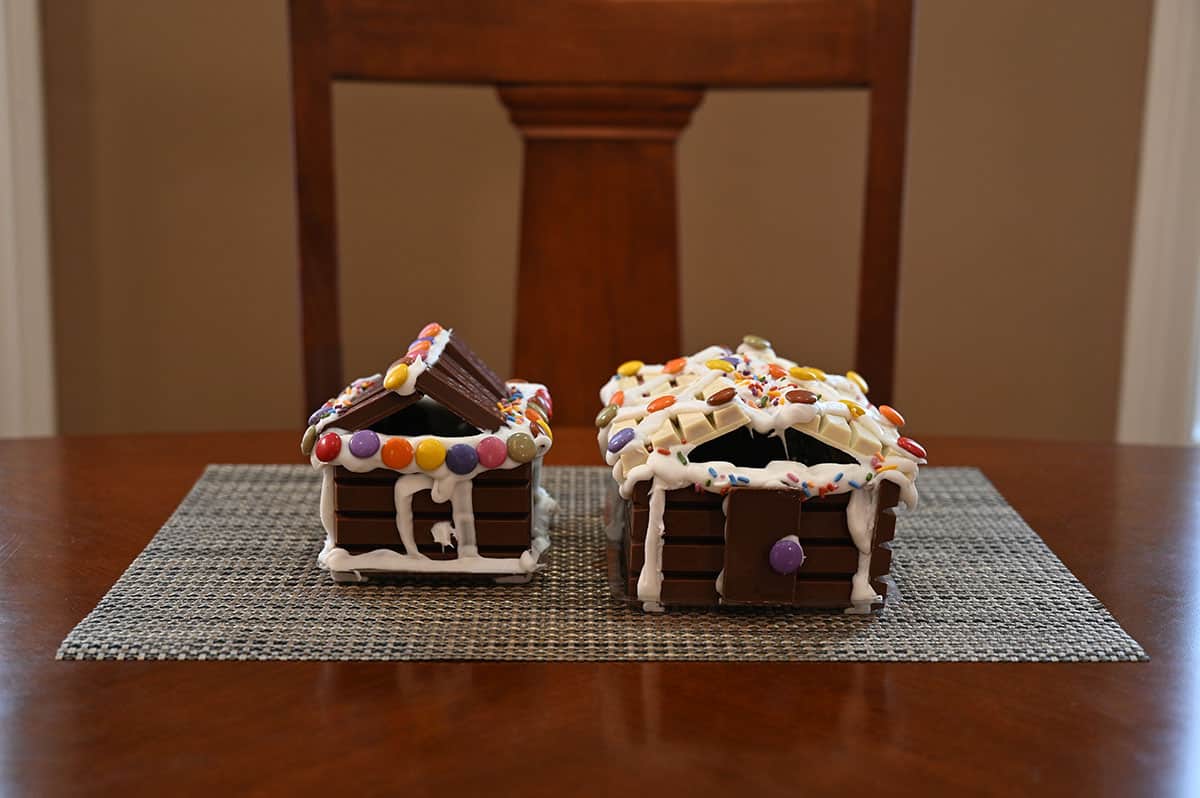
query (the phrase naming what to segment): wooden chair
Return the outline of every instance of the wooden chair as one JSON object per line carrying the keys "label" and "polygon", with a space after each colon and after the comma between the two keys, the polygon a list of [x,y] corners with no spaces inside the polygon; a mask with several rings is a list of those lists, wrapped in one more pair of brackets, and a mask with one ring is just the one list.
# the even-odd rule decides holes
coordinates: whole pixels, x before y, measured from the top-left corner
{"label": "wooden chair", "polygon": [[306,411],[318,405],[343,385],[340,344],[331,100],[332,81],[396,81],[494,85],[525,141],[514,372],[550,384],[556,399],[556,422],[589,423],[596,408],[598,387],[618,362],[633,356],[663,360],[680,354],[675,142],[707,87],[867,88],[871,92],[856,365],[872,379],[874,401],[888,401],[892,392],[912,5],[910,0],[679,0],[668,2],[649,0],[291,0],[290,15]]}

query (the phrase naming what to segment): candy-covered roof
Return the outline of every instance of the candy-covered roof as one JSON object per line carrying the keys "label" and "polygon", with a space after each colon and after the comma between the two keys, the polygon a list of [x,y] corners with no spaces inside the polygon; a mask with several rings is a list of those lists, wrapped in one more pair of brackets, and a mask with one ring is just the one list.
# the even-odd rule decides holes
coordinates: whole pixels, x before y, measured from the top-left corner
{"label": "candy-covered roof", "polygon": [[504,424],[503,406],[509,394],[504,381],[481,360],[454,332],[436,323],[430,323],[423,328],[404,356],[391,364],[383,375],[379,374],[355,380],[336,397],[329,400],[309,418],[313,435],[331,425],[350,431],[367,428],[427,396],[479,430],[497,430]]}
{"label": "candy-covered roof", "polygon": [[[867,381],[853,371],[839,376],[777,356],[769,342],[756,336],[747,336],[735,352],[717,346],[655,366],[632,360],[621,365],[600,392],[604,408],[597,417],[600,443],[619,480],[625,481],[638,466],[662,456],[687,466],[696,447],[747,427],[757,434],[781,438],[786,448],[786,431],[792,428],[845,454],[842,462],[856,462],[879,470],[894,467],[908,471],[925,460],[924,448],[898,433],[905,420],[893,407],[873,405],[867,397]],[[664,469],[638,470],[647,477]],[[800,460],[794,451],[788,459]]]}

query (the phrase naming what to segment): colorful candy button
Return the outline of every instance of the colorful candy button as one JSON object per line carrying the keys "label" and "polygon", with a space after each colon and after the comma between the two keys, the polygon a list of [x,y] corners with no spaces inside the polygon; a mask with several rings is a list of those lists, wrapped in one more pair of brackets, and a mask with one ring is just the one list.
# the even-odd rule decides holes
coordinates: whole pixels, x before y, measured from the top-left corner
{"label": "colorful candy button", "polygon": [[595,420],[595,424],[599,428],[606,426],[613,421],[618,411],[618,406],[611,404],[600,411]]}
{"label": "colorful candy button", "polygon": [[625,398],[623,390],[618,390],[611,396],[609,403],[612,405],[619,407],[623,406]]}
{"label": "colorful candy button", "polygon": [[436,470],[446,459],[446,448],[441,441],[431,438],[426,438],[417,445],[415,452],[415,458],[419,467],[427,471]]}
{"label": "colorful candy button", "polygon": [[544,417],[542,413],[535,407],[531,407],[527,406],[525,413],[526,418],[531,421],[541,421]]}
{"label": "colorful candy button", "polygon": [[413,460],[413,448],[410,442],[404,438],[390,438],[383,445],[381,455],[384,465],[390,468],[399,470],[407,467]]}
{"label": "colorful candy button", "polygon": [[865,409],[855,402],[848,400],[838,400],[848,408],[852,416],[856,418],[863,416],[865,413]]}
{"label": "colorful candy button", "polygon": [[727,403],[733,400],[736,395],[736,390],[732,387],[727,387],[716,392],[709,396],[706,401],[709,406],[719,406]]}
{"label": "colorful candy button", "polygon": [[667,374],[676,374],[683,370],[687,363],[687,358],[680,357],[671,360],[664,364],[663,371]]}
{"label": "colorful candy button", "polygon": [[881,415],[896,428],[900,428],[904,426],[906,422],[903,416],[895,409],[887,405],[882,405],[877,408]]}
{"label": "colorful candy button", "polygon": [[423,327],[418,336],[418,338],[431,338],[441,333],[443,329],[441,325],[435,322],[432,322]]}
{"label": "colorful candy button", "polygon": [[793,535],[788,535],[776,541],[770,550],[768,559],[770,567],[777,573],[784,575],[794,574],[804,563],[806,556],[797,536]]}
{"label": "colorful candy button", "polygon": [[727,372],[732,372],[734,369],[734,365],[727,359],[719,358],[706,361],[705,366],[707,368]]}
{"label": "colorful candy button", "polygon": [[785,369],[777,364],[772,363],[768,365],[768,372],[771,377],[777,379],[783,379],[787,374]]}
{"label": "colorful candy button", "polygon": [[392,391],[399,389],[407,381],[408,377],[409,369],[407,364],[402,362],[393,366],[388,372],[384,380],[384,385],[385,389]]}
{"label": "colorful candy button", "polygon": [[503,464],[507,457],[507,448],[503,440],[495,436],[489,436],[480,441],[476,447],[476,453],[479,463],[486,468],[496,468]]}
{"label": "colorful candy button", "polygon": [[452,472],[459,475],[467,474],[474,470],[479,461],[475,447],[464,443],[460,443],[452,446],[445,455],[446,466]]}
{"label": "colorful candy button", "polygon": [[316,426],[310,425],[306,430],[303,436],[301,446],[301,452],[306,457],[310,455],[315,445],[317,434]]}
{"label": "colorful candy button", "polygon": [[610,437],[607,448],[610,453],[618,453],[634,439],[635,433],[633,428],[628,427],[618,431]]}
{"label": "colorful candy button", "polygon": [[541,401],[541,398],[537,396],[530,396],[526,402],[526,407],[532,409],[537,410],[541,414],[541,418],[547,419],[550,418],[550,408],[546,407],[546,403]]}
{"label": "colorful candy button", "polygon": [[766,339],[756,335],[745,335],[743,338],[743,343],[755,349],[762,350],[767,349],[771,347],[771,343]]}
{"label": "colorful candy button", "polygon": [[631,360],[623,363],[617,368],[617,374],[621,376],[628,377],[637,375],[639,371],[646,365],[641,360]]}
{"label": "colorful candy button", "polygon": [[419,339],[412,342],[407,353],[410,355],[427,353],[431,346],[431,342],[429,340]]}
{"label": "colorful candy button", "polygon": [[530,434],[536,438],[539,435],[544,435],[552,439],[553,437],[549,425],[543,421],[536,421],[530,420]]}
{"label": "colorful candy button", "polygon": [[898,438],[897,442],[897,446],[918,458],[925,459],[927,456],[926,450],[916,441],[903,436]]}
{"label": "colorful candy button", "polygon": [[785,398],[789,403],[806,404],[813,404],[817,402],[818,398],[814,393],[803,389],[794,389],[789,391],[785,394]]}
{"label": "colorful candy button", "polygon": [[789,374],[794,378],[799,380],[818,381],[826,381],[826,374],[821,370],[816,368],[796,366],[789,369]]}
{"label": "colorful candy button", "polygon": [[371,430],[359,430],[352,435],[349,442],[349,450],[352,455],[358,458],[363,459],[373,456],[379,450],[380,442],[378,434]]}
{"label": "colorful candy button", "polygon": [[531,462],[536,457],[537,449],[532,436],[520,431],[509,436],[507,443],[508,456],[516,462],[521,463]]}
{"label": "colorful candy button", "polygon": [[546,419],[553,419],[553,401],[550,395],[546,389],[543,386],[536,391],[535,396],[540,402],[546,410]]}
{"label": "colorful candy button", "polygon": [[856,371],[850,370],[845,375],[848,380],[856,385],[863,394],[867,394],[869,390],[868,382],[858,373]]}
{"label": "colorful candy button", "polygon": [[646,408],[647,413],[653,413],[668,408],[673,405],[676,401],[675,397],[671,395],[662,395],[649,402]]}
{"label": "colorful candy button", "polygon": [[308,422],[311,425],[315,425],[323,418],[333,412],[332,404],[327,404],[318,409],[309,417]]}
{"label": "colorful candy button", "polygon": [[322,436],[315,445],[315,453],[318,459],[323,462],[329,462],[336,458],[340,452],[342,443],[340,437],[337,433],[331,432]]}

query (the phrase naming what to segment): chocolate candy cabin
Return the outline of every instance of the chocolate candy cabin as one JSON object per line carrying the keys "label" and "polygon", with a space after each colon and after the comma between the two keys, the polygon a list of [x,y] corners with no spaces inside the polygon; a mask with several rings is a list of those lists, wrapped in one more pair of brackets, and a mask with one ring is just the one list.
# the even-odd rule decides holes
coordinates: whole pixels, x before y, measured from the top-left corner
{"label": "chocolate candy cabin", "polygon": [[520,381],[504,382],[451,331],[434,322],[423,328],[406,353],[383,373],[356,380],[312,414],[300,448],[323,478],[320,509],[326,540],[318,561],[339,582],[364,581],[371,573],[447,574],[485,574],[502,581],[528,581],[550,543],[548,530],[555,503],[539,485],[542,456],[551,446],[552,399],[544,385]]}
{"label": "chocolate candy cabin", "polygon": [[735,352],[717,346],[658,366],[632,361],[622,364],[600,391],[603,408],[597,418],[599,446],[611,468],[620,498],[613,508],[610,539],[620,544],[615,582],[621,593],[653,612],[669,605],[790,605],[864,613],[882,606],[887,596],[896,505],[916,506],[915,479],[927,453],[918,443],[899,434],[905,420],[897,410],[869,402],[867,380],[854,372],[836,376],[777,356],[768,341],[748,334]]}

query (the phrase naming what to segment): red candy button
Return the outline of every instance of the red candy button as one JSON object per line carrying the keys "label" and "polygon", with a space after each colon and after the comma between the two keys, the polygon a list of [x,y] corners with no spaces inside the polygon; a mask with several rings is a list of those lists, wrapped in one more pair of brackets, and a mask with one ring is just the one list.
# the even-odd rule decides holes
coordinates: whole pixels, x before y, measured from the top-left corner
{"label": "red candy button", "polygon": [[906,437],[900,437],[897,441],[898,446],[916,457],[923,459],[927,457],[926,451],[918,442]]}
{"label": "red candy button", "polygon": [[327,462],[331,461],[337,457],[340,451],[342,444],[340,436],[336,433],[330,432],[322,436],[317,443],[315,449],[315,453],[318,459],[323,462]]}
{"label": "red candy button", "polygon": [[433,337],[444,331],[441,325],[435,322],[432,322],[424,326],[417,337],[421,338]]}

